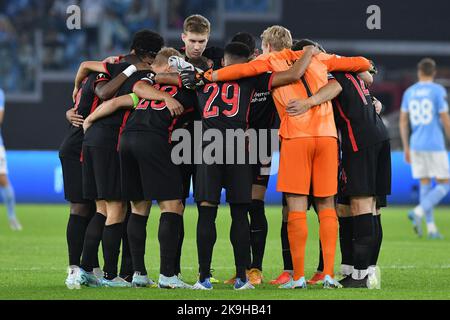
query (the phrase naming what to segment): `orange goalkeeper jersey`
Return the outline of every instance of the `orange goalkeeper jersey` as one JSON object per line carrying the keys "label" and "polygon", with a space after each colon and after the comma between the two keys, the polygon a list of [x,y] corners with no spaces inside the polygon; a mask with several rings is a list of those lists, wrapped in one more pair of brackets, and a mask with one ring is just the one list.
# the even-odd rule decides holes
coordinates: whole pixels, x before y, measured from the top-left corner
{"label": "orange goalkeeper jersey", "polygon": [[[328,82],[328,72],[337,71],[362,72],[370,70],[370,61],[362,57],[343,57],[321,53],[312,58],[309,66],[307,69],[302,81],[298,81],[286,86],[275,88],[272,93],[281,121],[279,134],[285,139],[303,137],[311,137],[326,136],[337,137],[337,133],[335,125],[331,102],[327,102],[312,108],[304,114],[292,117],[287,114],[285,110],[290,100],[295,99],[305,99],[314,94]],[[304,51],[293,51],[289,49],[284,49],[283,51],[262,55],[255,60],[244,64],[238,64],[226,67],[217,71],[217,81],[229,81],[253,76],[270,71],[286,71],[302,56]]]}

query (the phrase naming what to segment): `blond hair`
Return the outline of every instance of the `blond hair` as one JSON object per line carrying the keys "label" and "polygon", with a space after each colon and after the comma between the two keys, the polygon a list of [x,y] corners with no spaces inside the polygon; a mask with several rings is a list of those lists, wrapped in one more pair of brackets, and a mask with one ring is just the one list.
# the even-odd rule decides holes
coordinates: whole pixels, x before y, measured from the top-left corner
{"label": "blond hair", "polygon": [[185,33],[190,32],[200,34],[209,34],[211,29],[211,26],[209,20],[203,16],[198,14],[197,14],[189,16],[185,19],[183,27],[183,32]]}
{"label": "blond hair", "polygon": [[158,53],[154,61],[155,65],[163,65],[168,63],[168,59],[172,56],[175,56],[182,57],[181,53],[177,50],[171,47],[163,47]]}
{"label": "blond hair", "polygon": [[288,49],[292,47],[293,42],[291,34],[289,30],[281,26],[276,25],[268,28],[262,33],[261,38],[264,46],[268,44],[276,51],[280,51],[284,49],[289,48]]}

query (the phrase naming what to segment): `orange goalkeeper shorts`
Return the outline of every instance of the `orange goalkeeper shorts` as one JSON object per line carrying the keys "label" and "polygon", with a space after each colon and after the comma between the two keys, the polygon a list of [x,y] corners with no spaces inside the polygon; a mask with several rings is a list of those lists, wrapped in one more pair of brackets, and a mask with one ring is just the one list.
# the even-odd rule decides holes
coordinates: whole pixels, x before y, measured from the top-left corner
{"label": "orange goalkeeper shorts", "polygon": [[337,139],[333,137],[302,137],[291,139],[282,139],[280,154],[280,161],[277,186],[277,191],[286,193],[304,195],[309,195],[312,190],[312,196],[319,197],[328,197],[337,194],[338,176],[338,146]]}

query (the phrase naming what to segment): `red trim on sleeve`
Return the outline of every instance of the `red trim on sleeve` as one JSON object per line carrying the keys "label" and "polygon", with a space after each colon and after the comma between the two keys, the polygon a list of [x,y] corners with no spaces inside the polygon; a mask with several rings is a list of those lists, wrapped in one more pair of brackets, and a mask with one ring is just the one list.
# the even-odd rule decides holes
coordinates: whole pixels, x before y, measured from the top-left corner
{"label": "red trim on sleeve", "polygon": [[119,151],[120,143],[121,136],[125,127],[127,121],[130,115],[131,111],[129,110],[127,111],[126,111],[123,117],[122,125],[121,125],[119,133],[117,147],[117,151]]}
{"label": "red trim on sleeve", "polygon": [[246,130],[250,129],[249,128],[249,119],[250,111],[252,103],[251,103],[254,97],[255,91],[256,90],[253,90],[251,95],[250,98],[250,102],[247,109],[246,120]]}
{"label": "red trim on sleeve", "polygon": [[99,78],[101,79],[96,79],[94,83],[94,85],[96,85],[101,82],[110,80],[106,78]]}
{"label": "red trim on sleeve", "polygon": [[356,80],[351,74],[347,73],[345,75],[353,84],[357,90],[363,102],[367,105],[368,103],[366,98],[363,92],[358,84]]}
{"label": "red trim on sleeve", "polygon": [[100,100],[96,95],[91,106],[90,113],[90,114],[93,113],[98,106]]}
{"label": "red trim on sleeve", "polygon": [[172,122],[168,129],[168,133],[169,137],[168,142],[170,145],[172,141],[172,135],[173,129],[178,121],[179,118],[177,116]]}
{"label": "red trim on sleeve", "polygon": [[74,111],[77,111],[79,107],[79,102],[80,104],[81,97],[83,90],[83,86],[82,86],[77,93],[75,100],[74,109]]}
{"label": "red trim on sleeve", "polygon": [[107,63],[105,62],[104,61],[103,65],[105,72],[110,78],[111,76],[111,75],[107,67]]}
{"label": "red trim on sleeve", "polygon": [[276,73],[272,73],[270,77],[268,87],[268,91],[271,91],[272,89],[272,84],[275,74]]}
{"label": "red trim on sleeve", "polygon": [[351,124],[350,120],[346,117],[343,111],[342,106],[338,100],[336,98],[334,101],[338,109],[340,115],[343,119],[346,122],[349,136],[349,138],[351,142],[354,153],[355,152],[359,151],[356,141]]}

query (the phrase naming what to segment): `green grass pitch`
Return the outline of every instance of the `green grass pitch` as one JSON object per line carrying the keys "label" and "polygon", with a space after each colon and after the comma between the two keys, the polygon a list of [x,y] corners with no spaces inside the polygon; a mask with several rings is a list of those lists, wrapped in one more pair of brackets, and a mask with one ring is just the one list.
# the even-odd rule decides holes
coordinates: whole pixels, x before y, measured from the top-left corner
{"label": "green grass pitch", "polygon": [[[65,232],[68,215],[68,206],[58,205],[21,205],[16,209],[25,229],[21,232],[13,232],[8,229],[5,207],[0,207],[0,299],[176,299],[212,299],[216,300],[237,299],[368,299],[450,299],[450,210],[446,208],[436,209],[436,222],[446,239],[440,241],[436,240],[418,239],[413,233],[404,208],[392,208],[384,210],[382,218],[384,231],[384,239],[379,264],[382,271],[382,290],[365,290],[353,289],[325,290],[320,287],[310,287],[306,290],[282,290],[264,283],[255,290],[236,292],[229,285],[217,284],[212,292],[203,292],[180,290],[161,290],[156,288],[138,289],[84,288],[80,290],[67,290],[64,284],[66,275],[67,255]],[[222,205],[217,218],[218,236],[213,258],[214,276],[223,281],[234,274],[234,262],[229,236],[230,217],[228,208]],[[275,206],[266,208],[269,224],[269,231],[264,262],[264,275],[267,282],[278,274],[282,268],[280,236],[280,207]],[[196,281],[197,259],[195,239],[195,226],[197,215],[195,207],[188,207],[185,216],[185,240],[183,248],[182,265],[184,279],[192,284]],[[153,279],[157,278],[159,267],[159,246],[157,240],[157,226],[160,214],[155,209],[149,220],[146,259],[149,274]],[[309,234],[307,249],[306,273],[308,277],[312,275],[317,264],[318,244],[317,218],[311,210],[308,214]],[[335,261],[340,262],[339,249]]]}

